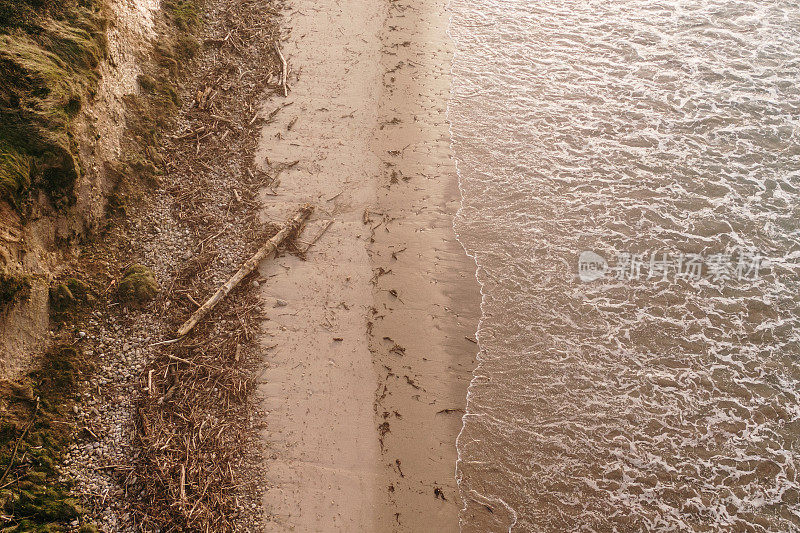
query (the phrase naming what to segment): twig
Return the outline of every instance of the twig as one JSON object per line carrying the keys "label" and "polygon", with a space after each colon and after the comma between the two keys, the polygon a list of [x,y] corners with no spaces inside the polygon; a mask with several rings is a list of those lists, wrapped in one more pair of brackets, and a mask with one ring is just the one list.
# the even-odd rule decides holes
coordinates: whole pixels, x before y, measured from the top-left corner
{"label": "twig", "polygon": [[216,370],[220,372],[224,372],[224,370],[217,366],[201,363],[197,363],[168,353],[168,357],[173,360],[187,364],[204,367],[210,368]]}
{"label": "twig", "polygon": [[211,240],[215,239],[221,235],[226,231],[224,229],[212,236],[206,238],[199,242],[197,246],[198,248],[200,247],[207,242]]}
{"label": "twig", "polygon": [[199,308],[202,305],[196,301],[190,294],[186,293],[185,295],[188,300],[197,307]]}
{"label": "twig", "polygon": [[186,502],[186,490],[185,486],[186,478],[186,474],[185,465],[181,464],[180,469],[180,501],[182,506],[185,506]]}
{"label": "twig", "polygon": [[180,337],[178,338],[157,342],[149,345],[151,347],[162,345],[165,345],[172,344],[181,340]]}
{"label": "twig", "polygon": [[173,137],[174,140],[178,141],[187,139],[198,136],[206,132],[207,129],[205,125],[203,125],[197,130],[191,130],[185,134]]}
{"label": "twig", "polygon": [[277,41],[275,41],[274,44],[275,49],[281,62],[282,67],[280,79],[280,83],[282,87],[283,91],[284,97],[288,97],[287,77],[288,75],[288,66],[287,61],[281,51]]}
{"label": "twig", "polygon": [[303,253],[306,253],[311,247],[313,245],[320,239],[332,224],[333,224],[334,220],[329,220],[325,227],[317,234],[311,242],[309,242],[305,249],[304,248]]}

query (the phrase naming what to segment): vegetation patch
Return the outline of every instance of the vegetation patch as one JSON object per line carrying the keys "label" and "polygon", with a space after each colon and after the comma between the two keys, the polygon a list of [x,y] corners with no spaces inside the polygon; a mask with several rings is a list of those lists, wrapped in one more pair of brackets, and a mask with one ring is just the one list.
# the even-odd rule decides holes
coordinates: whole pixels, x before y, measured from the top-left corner
{"label": "vegetation patch", "polygon": [[0,141],[0,197],[13,200],[17,200],[30,185],[30,178],[32,162],[32,157],[19,151],[5,142]]}
{"label": "vegetation patch", "polygon": [[96,294],[88,284],[76,278],[72,277],[58,283],[49,289],[49,303],[53,324],[62,326],[67,323],[73,323],[94,307],[97,301]]}
{"label": "vegetation patch", "polygon": [[178,30],[185,33],[191,33],[196,31],[200,28],[201,22],[201,6],[196,2],[192,0],[169,0],[163,3],[163,6]]}
{"label": "vegetation patch", "polygon": [[0,310],[9,304],[21,299],[29,298],[31,286],[31,276],[27,275],[10,273],[4,269],[0,271]]}
{"label": "vegetation patch", "polygon": [[73,277],[66,280],[65,284],[74,297],[86,301],[91,301],[93,298],[90,286],[78,279]]}
{"label": "vegetation patch", "polygon": [[77,501],[70,494],[71,482],[62,480],[58,467],[62,457],[74,434],[70,421],[72,409],[78,398],[78,386],[81,376],[91,368],[79,351],[70,346],[62,345],[56,347],[44,355],[39,367],[19,382],[1,381],[0,386],[0,497],[5,532],[48,532],[65,531],[68,522],[80,516],[83,512]]}
{"label": "vegetation patch", "polygon": [[72,201],[72,187],[80,172],[77,150],[73,136],[73,120],[83,105],[94,93],[99,77],[97,67],[107,51],[105,21],[93,0],[72,4],[67,0],[0,0],[0,76],[3,80],[0,90],[0,198],[17,206],[31,186],[44,190],[54,200]]}
{"label": "vegetation patch", "polygon": [[119,283],[118,294],[121,301],[141,304],[153,299],[157,295],[160,290],[159,286],[152,271],[143,265],[135,264],[127,268],[124,274],[123,280]]}
{"label": "vegetation patch", "polygon": [[59,284],[50,289],[50,305],[52,310],[56,313],[61,313],[65,312],[71,308],[75,302],[75,298],[69,287],[65,284]]}

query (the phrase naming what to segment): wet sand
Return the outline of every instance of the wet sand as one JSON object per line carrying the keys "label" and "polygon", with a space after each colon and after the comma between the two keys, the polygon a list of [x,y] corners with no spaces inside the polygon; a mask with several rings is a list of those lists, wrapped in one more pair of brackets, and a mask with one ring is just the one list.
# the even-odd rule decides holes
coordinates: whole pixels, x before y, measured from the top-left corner
{"label": "wet sand", "polygon": [[264,501],[268,531],[457,531],[460,502],[454,476],[457,438],[477,346],[470,341],[477,323],[480,302],[473,264],[453,235],[452,218],[460,202],[446,116],[452,48],[446,33],[448,18],[443,0],[355,1],[346,4],[332,1],[293,0],[288,3],[284,25],[289,30],[283,50],[291,66],[289,98],[273,97],[264,103],[264,115],[284,105],[264,130],[256,162],[272,173],[284,163],[300,162],[280,173],[280,185],[263,193],[263,219],[280,222],[300,203],[312,201],[318,209],[301,238],[309,243],[333,221],[309,251],[306,262],[288,255],[262,265],[262,297],[270,319],[263,323],[261,340],[267,365],[260,386],[266,412],[267,488]]}

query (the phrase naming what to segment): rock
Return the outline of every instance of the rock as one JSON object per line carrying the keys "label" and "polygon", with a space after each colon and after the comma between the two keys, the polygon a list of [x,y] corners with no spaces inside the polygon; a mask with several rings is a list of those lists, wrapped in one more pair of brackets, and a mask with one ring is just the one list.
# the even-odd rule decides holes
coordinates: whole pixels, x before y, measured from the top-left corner
{"label": "rock", "polygon": [[139,264],[133,264],[125,270],[123,280],[119,283],[118,294],[121,301],[132,303],[143,303],[153,299],[159,292],[160,288],[151,270],[144,266]]}
{"label": "rock", "polygon": [[277,299],[275,303],[275,307],[284,307],[288,305],[288,304],[285,300],[279,299]]}

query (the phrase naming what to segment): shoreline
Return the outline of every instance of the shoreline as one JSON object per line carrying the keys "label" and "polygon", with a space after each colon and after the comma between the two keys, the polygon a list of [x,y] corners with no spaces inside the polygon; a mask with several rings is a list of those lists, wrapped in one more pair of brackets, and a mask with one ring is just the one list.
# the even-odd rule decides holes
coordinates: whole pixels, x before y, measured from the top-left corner
{"label": "shoreline", "polygon": [[266,414],[266,531],[304,530],[457,531],[460,502],[455,477],[457,437],[477,349],[472,339],[477,325],[480,298],[473,263],[455,238],[452,223],[460,198],[446,115],[453,45],[447,35],[448,17],[443,0],[413,0],[388,4],[365,0],[346,6],[293,0],[284,18],[291,31],[283,50],[290,63],[289,98],[273,97],[264,103],[264,114],[281,109],[264,129],[255,164],[273,170],[300,161],[280,173],[280,184],[261,196],[264,220],[280,220],[299,203],[311,200],[319,207],[301,239],[308,242],[328,228],[310,250],[306,262],[290,255],[261,266],[261,276],[269,280],[259,291],[268,316],[260,336],[267,363],[259,386]]}

